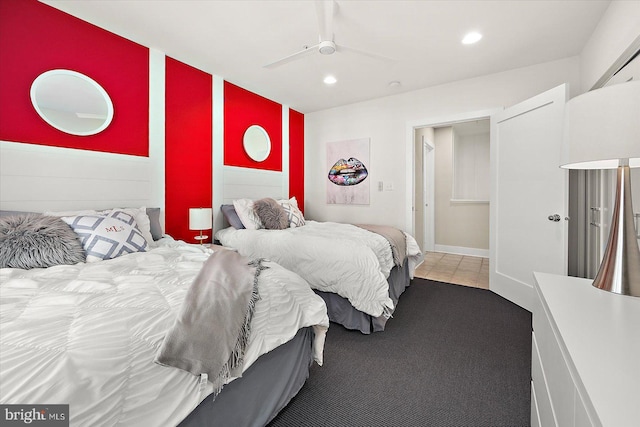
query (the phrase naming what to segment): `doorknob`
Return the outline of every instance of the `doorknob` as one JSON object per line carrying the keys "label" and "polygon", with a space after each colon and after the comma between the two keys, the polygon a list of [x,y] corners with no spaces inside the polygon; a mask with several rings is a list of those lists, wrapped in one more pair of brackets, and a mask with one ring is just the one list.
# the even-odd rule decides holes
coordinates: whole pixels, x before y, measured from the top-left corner
{"label": "doorknob", "polygon": [[548,215],[548,220],[555,222],[559,222],[561,219],[560,215],[558,214]]}

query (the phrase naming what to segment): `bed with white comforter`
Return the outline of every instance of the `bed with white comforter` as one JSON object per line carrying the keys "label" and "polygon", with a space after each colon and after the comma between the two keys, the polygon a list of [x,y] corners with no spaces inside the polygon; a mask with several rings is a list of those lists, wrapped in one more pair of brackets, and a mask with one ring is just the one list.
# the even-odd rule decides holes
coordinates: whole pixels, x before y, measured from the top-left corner
{"label": "bed with white comforter", "polygon": [[[228,228],[217,231],[216,237],[223,245],[235,249],[247,257],[265,257],[302,276],[314,290],[336,294],[348,300],[355,309],[372,317],[390,316],[394,309],[394,302],[390,296],[388,279],[395,266],[392,252],[389,242],[382,236],[354,225],[330,222],[320,222],[307,220],[304,226],[279,230],[260,229],[256,230]],[[406,241],[406,265],[411,279],[416,268],[424,258],[416,241],[411,235],[404,233]],[[330,307],[329,318],[333,320]]]}
{"label": "bed with white comforter", "polygon": [[[0,401],[4,404],[70,404],[71,426],[178,425],[212,390],[211,383],[182,370],[154,363],[154,358],[168,330],[176,319],[187,290],[212,250],[164,237],[152,250],[130,254],[106,261],[23,270],[12,268],[0,268]],[[315,333],[313,353],[316,361],[321,364],[324,339],[329,322],[324,302],[310,290],[307,283],[297,275],[267,261],[268,268],[260,273],[260,298],[256,303],[244,367],[245,372],[264,354],[291,340],[302,327],[313,327]]]}

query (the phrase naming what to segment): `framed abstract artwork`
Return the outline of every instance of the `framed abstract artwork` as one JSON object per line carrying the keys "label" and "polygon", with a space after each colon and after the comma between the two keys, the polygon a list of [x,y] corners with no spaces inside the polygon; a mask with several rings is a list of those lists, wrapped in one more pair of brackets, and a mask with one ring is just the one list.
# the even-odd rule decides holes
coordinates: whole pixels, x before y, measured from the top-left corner
{"label": "framed abstract artwork", "polygon": [[368,137],[351,140],[331,142],[326,144],[327,159],[327,204],[344,204],[369,205],[370,189],[368,174],[370,141]]}

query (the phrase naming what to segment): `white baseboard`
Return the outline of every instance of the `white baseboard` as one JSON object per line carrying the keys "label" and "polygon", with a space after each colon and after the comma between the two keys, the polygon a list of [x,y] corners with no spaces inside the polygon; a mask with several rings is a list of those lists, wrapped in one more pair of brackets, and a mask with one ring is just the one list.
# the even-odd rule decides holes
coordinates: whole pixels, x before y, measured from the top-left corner
{"label": "white baseboard", "polygon": [[487,249],[472,248],[464,247],[453,246],[443,245],[436,244],[434,248],[435,252],[441,252],[455,254],[489,258],[490,251]]}

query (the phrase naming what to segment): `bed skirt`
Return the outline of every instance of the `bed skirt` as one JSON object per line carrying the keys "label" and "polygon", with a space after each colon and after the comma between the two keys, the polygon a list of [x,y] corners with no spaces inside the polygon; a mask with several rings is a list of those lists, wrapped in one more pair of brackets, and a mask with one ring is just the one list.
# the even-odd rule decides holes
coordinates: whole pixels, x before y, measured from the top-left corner
{"label": "bed skirt", "polygon": [[[342,325],[348,329],[358,330],[364,334],[368,334],[375,332],[384,331],[387,320],[384,316],[374,317],[354,308],[348,300],[335,293],[314,290],[315,293],[322,297],[327,306],[330,321]],[[387,280],[389,284],[389,295],[396,307],[400,296],[410,284],[410,275],[407,258],[405,261],[402,267],[397,266],[392,269]]]}
{"label": "bed skirt", "polygon": [[239,378],[224,386],[223,390],[214,400],[208,395],[189,416],[182,421],[180,427],[213,426],[262,427],[268,424],[302,387],[309,375],[309,369],[313,361],[312,343],[314,334],[312,328],[308,327],[299,330],[295,337],[288,342],[263,355]]}

